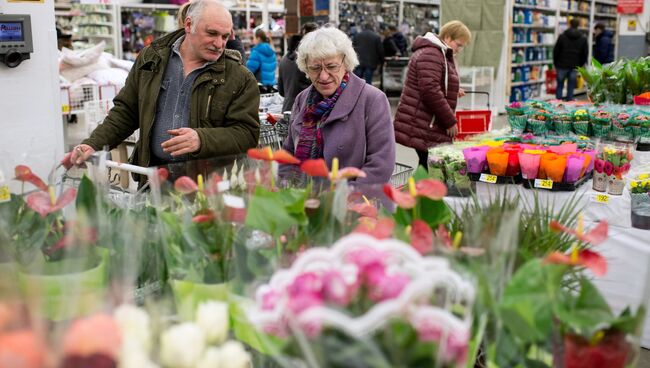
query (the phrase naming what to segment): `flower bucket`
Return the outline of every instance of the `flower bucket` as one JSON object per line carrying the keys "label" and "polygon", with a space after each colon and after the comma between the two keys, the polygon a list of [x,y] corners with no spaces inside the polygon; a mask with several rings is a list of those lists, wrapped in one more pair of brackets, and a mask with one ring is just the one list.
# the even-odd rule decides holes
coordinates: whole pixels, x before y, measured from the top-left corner
{"label": "flower bucket", "polygon": [[588,121],[574,121],[573,124],[573,128],[574,132],[578,135],[589,136],[590,134],[590,122]]}
{"label": "flower bucket", "polygon": [[650,203],[650,195],[647,193],[630,193],[631,199],[631,206],[633,209],[637,207],[643,203]]}
{"label": "flower bucket", "polygon": [[573,123],[572,118],[570,114],[560,114],[553,116],[552,120],[555,132],[559,135],[567,135],[572,132],[572,127]]}
{"label": "flower bucket", "polygon": [[548,126],[546,121],[542,120],[532,119],[528,119],[527,126],[530,131],[535,135],[541,135],[545,134],[548,130]]}
{"label": "flower bucket", "polygon": [[526,115],[508,115],[508,122],[511,128],[512,132],[518,134],[522,133],[526,130],[527,124],[527,119]]}
{"label": "flower bucket", "polygon": [[608,180],[607,176],[604,172],[600,172],[594,171],[593,176],[593,187],[592,185],[593,190],[601,192],[605,192],[607,189]]}
{"label": "flower bucket", "polygon": [[564,177],[564,182],[569,183],[574,183],[580,179],[584,171],[585,167],[585,161],[589,159],[589,156],[584,155],[580,154],[572,154],[567,157],[566,162],[566,167]]}
{"label": "flower bucket", "polygon": [[502,148],[493,148],[487,151],[487,160],[489,168],[491,174],[499,176],[504,176],[508,167],[509,153]]}
{"label": "flower bucket", "polygon": [[582,151],[582,152],[590,157],[590,159],[586,168],[585,173],[586,174],[590,173],[593,170],[595,161],[595,157],[597,152],[593,149],[587,149]]}
{"label": "flower bucket", "polygon": [[478,146],[476,147],[471,147],[463,149],[463,153],[467,166],[467,171],[470,173],[482,173],[487,165],[487,152],[490,148],[486,146]]}
{"label": "flower bucket", "polygon": [[625,180],[622,178],[618,178],[614,175],[609,175],[608,180],[608,186],[607,190],[608,194],[615,195],[622,195],[624,187],[625,187]]}
{"label": "flower bucket", "polygon": [[214,300],[227,301],[229,297],[229,287],[228,283],[207,284],[203,283],[197,283],[189,281],[171,279],[170,284],[174,298],[178,315],[183,320],[189,321],[194,319],[195,313],[197,308],[200,303],[210,300]]}
{"label": "flower bucket", "polygon": [[531,153],[531,151],[526,150],[518,153],[522,176],[525,179],[536,179],[539,169],[541,158],[544,153],[542,152],[535,152]]}
{"label": "flower bucket", "polygon": [[41,274],[36,274],[20,269],[17,274],[19,287],[33,312],[37,315],[53,321],[60,321],[90,314],[99,311],[105,305],[108,281],[107,264],[109,256],[107,251],[103,250],[100,253],[98,266],[81,272],[66,273],[66,267],[70,264],[64,261],[45,263]]}
{"label": "flower bucket", "polygon": [[566,165],[566,157],[562,155],[558,155],[553,153],[547,153],[542,156],[540,164],[540,169],[539,174],[541,179],[549,179],[553,181],[558,183],[562,182]]}
{"label": "flower bucket", "polygon": [[627,342],[623,333],[617,332],[612,333],[608,333],[600,343],[593,345],[587,340],[582,337],[573,335],[564,335],[564,368],[621,368],[625,367],[628,357],[632,352],[632,346]]}

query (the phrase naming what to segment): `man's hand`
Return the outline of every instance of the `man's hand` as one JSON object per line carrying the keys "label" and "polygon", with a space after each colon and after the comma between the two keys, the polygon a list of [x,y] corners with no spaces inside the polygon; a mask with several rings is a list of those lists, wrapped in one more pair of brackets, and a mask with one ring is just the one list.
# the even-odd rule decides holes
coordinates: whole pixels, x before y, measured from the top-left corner
{"label": "man's hand", "polygon": [[199,150],[201,146],[201,142],[197,132],[193,129],[189,128],[178,128],[180,129],[167,130],[168,133],[174,136],[174,137],[162,143],[161,146],[164,152],[171,154],[173,156],[177,156],[195,152]]}
{"label": "man's hand", "polygon": [[70,168],[74,165],[80,165],[84,163],[95,151],[91,146],[85,144],[81,144],[76,146],[72,151],[65,155],[61,163],[66,169]]}
{"label": "man's hand", "polygon": [[457,124],[451,127],[452,128],[447,129],[447,133],[449,137],[454,138],[458,133],[458,126]]}
{"label": "man's hand", "polygon": [[459,88],[458,97],[460,98],[465,96],[466,94],[464,89],[463,88]]}

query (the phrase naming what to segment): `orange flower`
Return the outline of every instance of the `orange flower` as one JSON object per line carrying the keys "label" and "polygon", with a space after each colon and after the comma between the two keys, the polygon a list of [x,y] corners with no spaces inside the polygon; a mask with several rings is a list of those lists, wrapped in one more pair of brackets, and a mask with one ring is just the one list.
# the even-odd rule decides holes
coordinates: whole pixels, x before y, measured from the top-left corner
{"label": "orange flower", "polygon": [[416,184],[413,178],[411,177],[408,182],[408,192],[403,192],[393,187],[389,184],[384,184],[384,193],[401,208],[408,209],[412,208],[416,205],[417,197],[425,197],[434,200],[441,200],[447,193],[447,187],[440,181],[433,179],[427,179],[421,180]]}
{"label": "orange flower", "polygon": [[298,164],[301,162],[287,151],[282,149],[278,150],[274,152],[271,147],[267,146],[266,147],[257,149],[249,149],[247,153],[249,157],[254,159],[268,161],[275,161],[282,164]]}
{"label": "orange flower", "polygon": [[355,233],[360,233],[367,234],[381,240],[382,239],[386,239],[391,237],[395,226],[395,221],[391,218],[384,218],[378,219],[367,217],[363,217],[359,219],[359,223],[353,231]]}
{"label": "orange flower", "polygon": [[593,251],[587,249],[579,250],[574,246],[570,255],[565,254],[561,252],[554,252],[548,255],[545,259],[545,263],[564,264],[574,266],[583,266],[591,270],[596,276],[601,276],[607,273],[607,263],[605,258],[599,254]]}
{"label": "orange flower", "polygon": [[332,169],[330,172],[324,159],[310,159],[303,162],[300,167],[303,172],[313,177],[323,177],[327,178],[332,182],[336,182],[342,179],[361,177],[366,177],[366,174],[358,168],[350,167],[339,169],[339,160],[335,157],[332,161]]}
{"label": "orange flower", "polygon": [[582,216],[578,218],[578,226],[575,230],[566,227],[554,220],[549,225],[551,230],[558,232],[562,232],[573,235],[578,239],[582,241],[593,245],[597,245],[603,242],[607,239],[608,233],[608,225],[607,221],[600,221],[593,229],[586,233],[583,232]]}

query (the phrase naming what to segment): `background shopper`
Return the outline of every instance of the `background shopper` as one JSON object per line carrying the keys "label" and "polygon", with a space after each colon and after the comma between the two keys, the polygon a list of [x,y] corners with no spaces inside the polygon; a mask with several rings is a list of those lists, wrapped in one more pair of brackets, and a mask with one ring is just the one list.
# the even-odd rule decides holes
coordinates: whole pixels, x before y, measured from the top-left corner
{"label": "background shopper", "polygon": [[588,40],[578,28],[580,23],[577,18],[570,19],[570,28],[563,32],[559,37],[553,49],[553,60],[557,73],[557,78],[556,99],[564,99],[563,90],[565,81],[567,81],[567,92],[565,100],[569,101],[573,99],[573,95],[576,84],[577,72],[576,67],[583,66],[587,62],[588,54]]}

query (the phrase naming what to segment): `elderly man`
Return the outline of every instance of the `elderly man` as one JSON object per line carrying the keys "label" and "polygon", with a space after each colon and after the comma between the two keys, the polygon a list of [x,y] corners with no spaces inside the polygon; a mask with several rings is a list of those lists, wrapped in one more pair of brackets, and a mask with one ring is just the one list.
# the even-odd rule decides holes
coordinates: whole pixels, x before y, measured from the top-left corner
{"label": "elderly man", "polygon": [[72,164],[80,164],[96,151],[107,145],[113,148],[140,127],[140,138],[130,162],[140,166],[153,166],[194,159],[208,158],[241,153],[257,145],[259,134],[259,92],[255,78],[242,64],[239,53],[224,49],[233,27],[230,12],[215,0],[194,0],[189,7],[183,28],[164,36],[142,50],[129,74],[125,86],[114,100],[115,105],[104,121],[92,132],[91,136],[74,149],[70,156]]}

